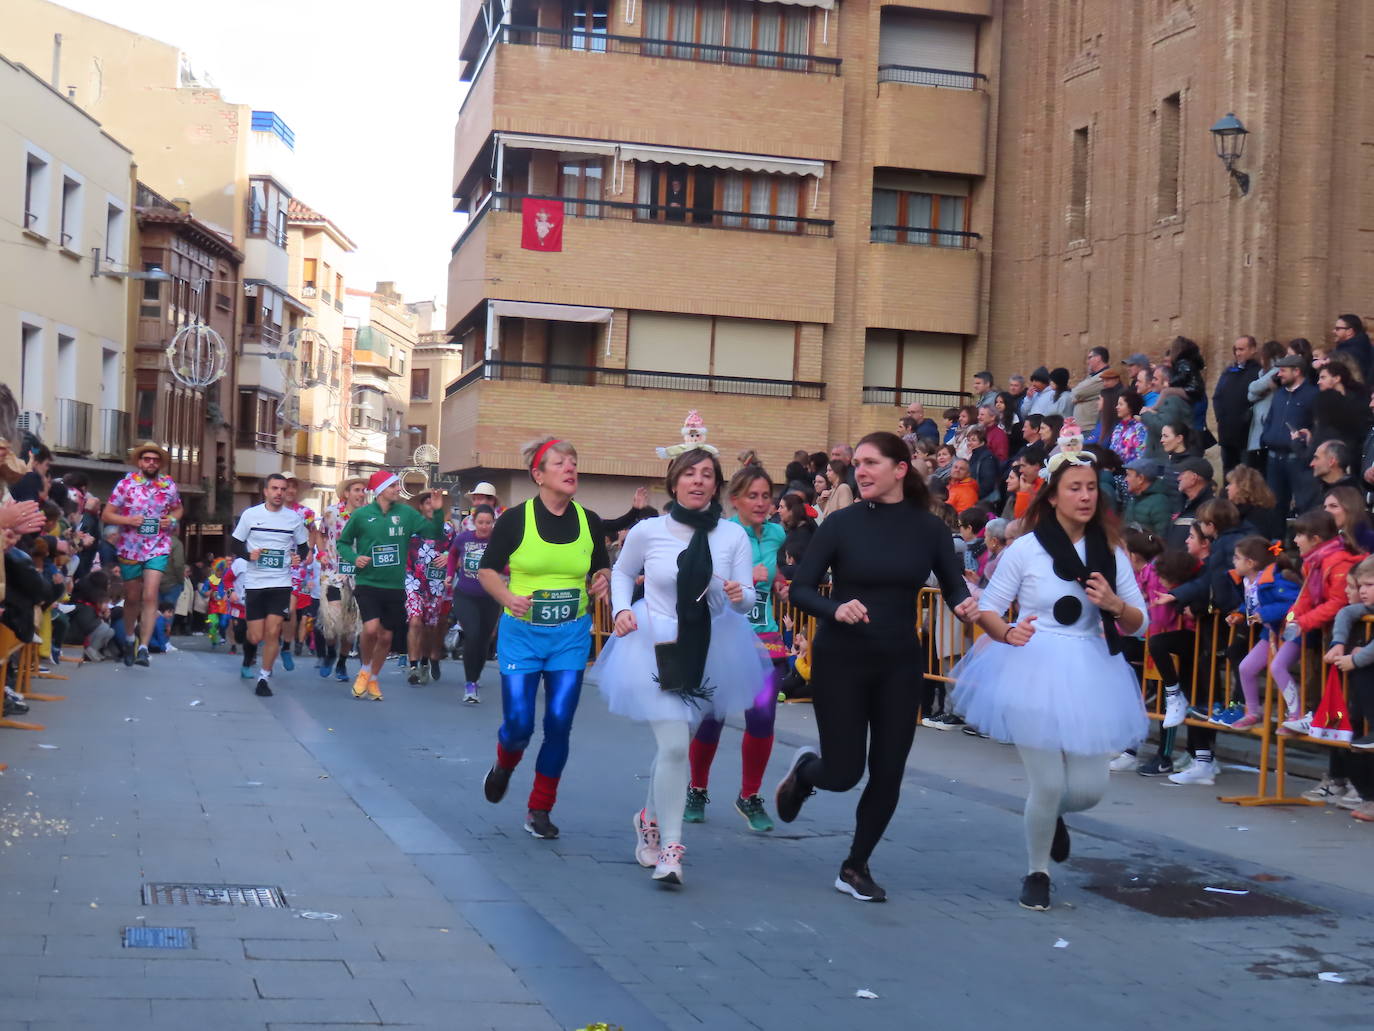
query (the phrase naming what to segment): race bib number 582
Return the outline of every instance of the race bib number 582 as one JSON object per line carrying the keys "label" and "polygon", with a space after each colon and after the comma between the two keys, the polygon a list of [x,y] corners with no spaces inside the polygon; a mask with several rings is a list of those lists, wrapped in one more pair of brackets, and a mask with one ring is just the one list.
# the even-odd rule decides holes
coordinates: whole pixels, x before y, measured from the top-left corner
{"label": "race bib number 582", "polygon": [[400,546],[396,544],[375,545],[371,550],[372,565],[376,567],[392,567],[400,565]]}

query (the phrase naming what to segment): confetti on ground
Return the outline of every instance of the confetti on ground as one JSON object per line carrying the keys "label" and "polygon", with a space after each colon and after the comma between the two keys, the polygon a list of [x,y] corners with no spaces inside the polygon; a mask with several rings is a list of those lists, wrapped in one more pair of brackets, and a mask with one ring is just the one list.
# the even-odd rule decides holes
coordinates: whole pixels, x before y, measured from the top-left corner
{"label": "confetti on ground", "polygon": [[856,990],[855,996],[856,998],[874,1000],[880,998],[877,994],[866,988]]}
{"label": "confetti on ground", "polygon": [[1323,971],[1318,974],[1318,979],[1325,982],[1334,983],[1346,983],[1346,978],[1337,972]]}
{"label": "confetti on ground", "polygon": [[1063,949],[1069,947],[1070,943],[1069,941],[1063,938],[1058,938],[1054,944],[1054,948],[1059,949]]}

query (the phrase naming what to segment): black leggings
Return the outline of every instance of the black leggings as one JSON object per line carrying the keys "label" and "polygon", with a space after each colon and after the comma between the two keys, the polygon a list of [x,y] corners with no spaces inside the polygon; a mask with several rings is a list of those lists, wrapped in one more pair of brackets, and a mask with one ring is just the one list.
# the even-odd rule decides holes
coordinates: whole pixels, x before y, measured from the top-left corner
{"label": "black leggings", "polygon": [[[1165,686],[1190,686],[1184,681],[1190,681],[1196,631],[1186,630],[1175,630],[1152,635],[1148,641],[1149,652],[1159,672]],[[1179,665],[1175,665],[1175,655],[1179,660]]]}
{"label": "black leggings", "polygon": [[825,641],[824,635],[813,645],[813,702],[822,755],[797,769],[801,783],[823,790],[841,792],[853,788],[862,779],[866,765],[870,777],[858,803],[854,836],[846,865],[865,866],[895,811],[917,721],[924,656],[915,643],[898,653],[863,651]]}
{"label": "black leggings", "polygon": [[242,647],[242,666],[246,668],[251,666],[256,659],[257,645],[248,640],[247,621],[241,618],[233,618],[232,625],[234,640]]}
{"label": "black leggings", "polygon": [[452,613],[462,629],[462,653],[466,682],[477,683],[486,661],[490,644],[501,610],[499,603],[489,596],[475,597],[455,591],[452,604]]}

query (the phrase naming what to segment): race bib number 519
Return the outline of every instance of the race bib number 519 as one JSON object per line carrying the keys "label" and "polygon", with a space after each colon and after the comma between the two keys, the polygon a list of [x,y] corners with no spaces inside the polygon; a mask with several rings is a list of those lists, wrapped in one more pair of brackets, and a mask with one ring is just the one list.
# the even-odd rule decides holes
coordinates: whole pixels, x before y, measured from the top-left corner
{"label": "race bib number 519", "polygon": [[535,590],[532,594],[532,603],[529,613],[529,620],[532,625],[541,626],[553,626],[569,622],[577,618],[582,592],[576,588],[559,590]]}

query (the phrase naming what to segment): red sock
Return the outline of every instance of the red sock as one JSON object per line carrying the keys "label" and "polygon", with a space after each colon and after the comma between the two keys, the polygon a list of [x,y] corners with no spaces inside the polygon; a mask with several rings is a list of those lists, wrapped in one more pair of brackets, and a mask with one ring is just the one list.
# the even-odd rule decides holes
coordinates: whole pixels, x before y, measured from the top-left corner
{"label": "red sock", "polygon": [[498,741],[497,746],[497,765],[501,768],[507,770],[514,770],[520,762],[523,755],[523,750],[519,751],[514,751],[507,749]]}
{"label": "red sock", "polygon": [[767,763],[771,754],[774,738],[770,736],[765,738],[744,733],[742,740],[741,752],[742,760],[742,776],[741,797],[745,798],[758,794]]}
{"label": "red sock", "polygon": [[718,740],[707,743],[695,738],[689,744],[690,784],[694,789],[705,790],[708,785],[711,766],[718,746]]}
{"label": "red sock", "polygon": [[528,803],[528,810],[550,811],[556,803],[557,792],[560,778],[552,777],[536,772]]}

